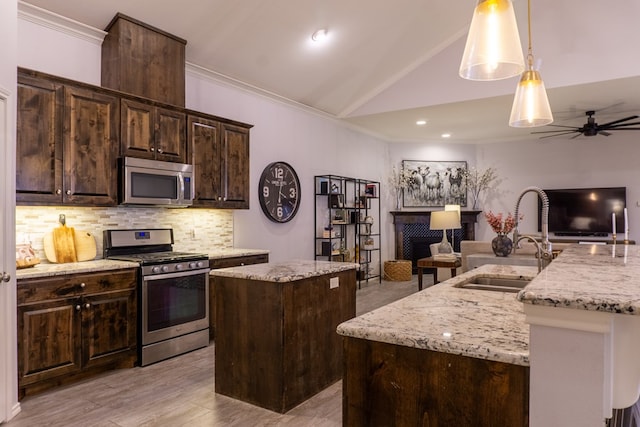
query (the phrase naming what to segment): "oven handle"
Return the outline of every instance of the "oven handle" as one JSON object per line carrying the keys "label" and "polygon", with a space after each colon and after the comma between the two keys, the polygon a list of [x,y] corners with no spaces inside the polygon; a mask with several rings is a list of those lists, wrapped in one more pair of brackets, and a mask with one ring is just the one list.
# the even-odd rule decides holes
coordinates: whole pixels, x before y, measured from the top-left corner
{"label": "oven handle", "polygon": [[196,275],[203,274],[207,274],[211,271],[210,267],[205,269],[194,270],[188,271],[183,271],[177,272],[143,276],[143,280],[148,281],[166,279],[170,278],[191,276]]}

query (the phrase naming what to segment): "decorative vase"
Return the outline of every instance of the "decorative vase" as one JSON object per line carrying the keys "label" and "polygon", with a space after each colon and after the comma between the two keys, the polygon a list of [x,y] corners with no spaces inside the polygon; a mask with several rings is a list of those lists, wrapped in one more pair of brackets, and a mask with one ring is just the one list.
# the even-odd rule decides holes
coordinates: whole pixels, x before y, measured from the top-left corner
{"label": "decorative vase", "polygon": [[511,239],[507,235],[503,233],[499,233],[492,241],[492,249],[495,255],[501,257],[507,257],[511,252],[513,247],[513,243]]}

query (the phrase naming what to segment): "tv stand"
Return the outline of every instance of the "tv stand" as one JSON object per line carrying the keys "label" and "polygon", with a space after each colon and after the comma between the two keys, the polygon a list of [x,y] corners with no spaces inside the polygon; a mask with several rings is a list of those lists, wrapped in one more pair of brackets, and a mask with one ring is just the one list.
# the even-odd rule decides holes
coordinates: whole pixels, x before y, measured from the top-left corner
{"label": "tv stand", "polygon": [[580,237],[608,237],[608,233],[606,232],[554,232],[555,236],[559,236]]}

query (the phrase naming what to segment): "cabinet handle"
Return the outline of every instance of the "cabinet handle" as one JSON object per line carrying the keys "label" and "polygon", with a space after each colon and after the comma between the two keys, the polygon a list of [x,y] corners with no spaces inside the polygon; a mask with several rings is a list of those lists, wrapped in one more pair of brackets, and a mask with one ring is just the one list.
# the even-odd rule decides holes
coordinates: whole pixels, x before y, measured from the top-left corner
{"label": "cabinet handle", "polygon": [[86,285],[83,281],[80,285],[81,288],[85,288],[86,286]]}
{"label": "cabinet handle", "polygon": [[156,151],[161,154],[163,153],[163,150],[160,148]]}
{"label": "cabinet handle", "polygon": [[71,190],[66,190],[66,194],[69,195],[71,195]]}
{"label": "cabinet handle", "polygon": [[219,195],[217,199],[219,200],[217,201],[220,201],[222,200],[222,197],[220,196]]}
{"label": "cabinet handle", "polygon": [[57,189],[55,193],[58,195],[62,194],[62,190],[61,189]]}
{"label": "cabinet handle", "polygon": [[86,309],[89,309],[90,307],[90,303],[86,303],[85,306]]}
{"label": "cabinet handle", "polygon": [[1,281],[6,283],[10,281],[11,277],[8,273],[4,272],[3,272],[1,277]]}
{"label": "cabinet handle", "polygon": [[155,152],[155,148],[153,147],[151,147],[150,150],[151,152]]}
{"label": "cabinet handle", "polygon": [[75,308],[77,311],[80,311],[81,307],[80,305],[76,305]]}

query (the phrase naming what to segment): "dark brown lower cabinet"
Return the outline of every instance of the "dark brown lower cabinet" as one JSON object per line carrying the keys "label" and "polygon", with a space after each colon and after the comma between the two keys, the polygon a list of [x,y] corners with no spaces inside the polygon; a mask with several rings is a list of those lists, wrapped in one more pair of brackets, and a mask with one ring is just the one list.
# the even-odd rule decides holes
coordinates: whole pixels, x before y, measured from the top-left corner
{"label": "dark brown lower cabinet", "polygon": [[497,427],[528,427],[529,401],[529,367],[431,351],[348,337],[343,337],[345,356],[343,386],[343,426],[356,426]]}
{"label": "dark brown lower cabinet", "polygon": [[132,269],[97,273],[59,276],[18,281],[17,325],[18,329],[18,375],[19,399],[59,385],[71,382],[111,369],[133,367],[136,361],[136,271]]}
{"label": "dark brown lower cabinet", "polygon": [[[336,332],[337,325],[355,316],[356,270],[346,271],[287,282],[277,282],[213,276],[216,306],[215,392],[281,413],[286,412],[338,380],[342,379],[342,351],[341,338]],[[331,288],[330,280],[338,276],[339,286]]]}

